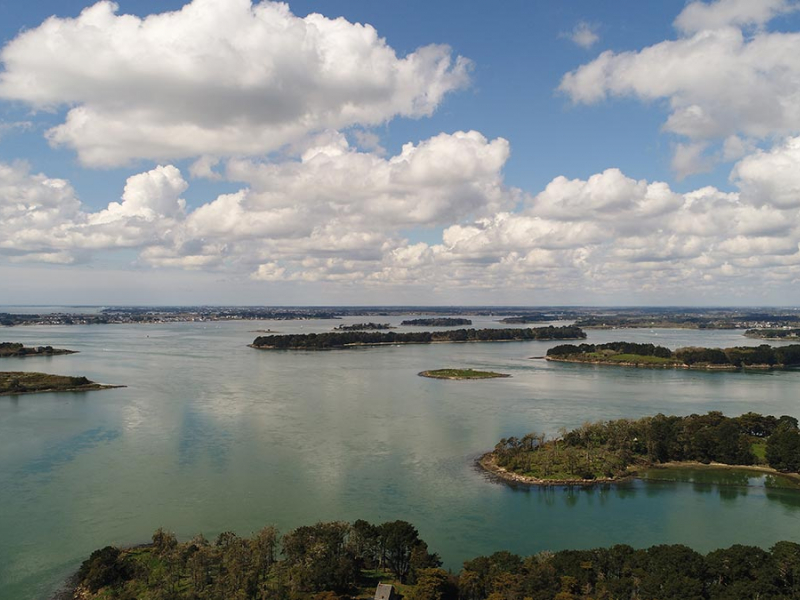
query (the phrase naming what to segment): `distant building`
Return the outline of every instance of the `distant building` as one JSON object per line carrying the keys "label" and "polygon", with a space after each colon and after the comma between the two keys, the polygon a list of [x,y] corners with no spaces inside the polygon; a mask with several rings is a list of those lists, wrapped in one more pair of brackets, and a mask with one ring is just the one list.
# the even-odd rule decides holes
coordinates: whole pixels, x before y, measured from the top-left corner
{"label": "distant building", "polygon": [[376,589],[374,600],[396,600],[397,596],[393,585],[385,584],[379,584]]}

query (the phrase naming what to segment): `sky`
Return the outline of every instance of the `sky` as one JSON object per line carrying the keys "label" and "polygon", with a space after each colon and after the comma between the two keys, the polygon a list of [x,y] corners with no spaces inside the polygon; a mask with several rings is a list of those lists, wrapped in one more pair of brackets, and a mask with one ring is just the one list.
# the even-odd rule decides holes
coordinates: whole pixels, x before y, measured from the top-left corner
{"label": "sky", "polygon": [[191,0],[41,1],[32,4],[0,0],[0,305],[38,304],[443,305],[795,305],[800,283],[800,5],[793,0],[633,1],[572,1],[436,2]]}

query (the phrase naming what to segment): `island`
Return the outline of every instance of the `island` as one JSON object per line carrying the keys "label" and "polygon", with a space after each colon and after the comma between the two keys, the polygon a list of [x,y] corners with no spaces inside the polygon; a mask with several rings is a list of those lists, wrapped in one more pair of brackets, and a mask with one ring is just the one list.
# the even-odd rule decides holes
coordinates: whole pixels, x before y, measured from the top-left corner
{"label": "island", "polygon": [[531,433],[521,437],[502,438],[493,450],[481,456],[477,463],[487,471],[507,482],[537,485],[582,485],[613,482],[635,476],[642,469],[668,465],[672,468],[706,466],[728,469],[733,468],[752,469],[800,480],[800,431],[797,418],[787,416],[777,417],[750,412],[737,417],[727,417],[716,410],[703,415],[667,416],[661,414],[636,420],[624,419],[588,423],[550,439],[543,433]]}
{"label": "island", "polygon": [[800,558],[800,544],[782,540],[767,550],[741,544],[703,554],[678,544],[635,549],[624,543],[605,548],[547,551],[526,558],[505,550],[466,560],[459,572],[444,571],[439,555],[431,551],[413,524],[402,520],[375,525],[364,520],[324,522],[301,526],[282,535],[270,525],[246,538],[226,530],[211,541],[200,534],[180,542],[173,533],[158,528],[149,544],[123,549],[109,545],[93,552],[82,564],[65,591],[67,599],[102,600],[112,598],[146,600],[169,598],[176,600],[216,599],[336,600],[341,598],[431,600],[490,600],[530,598],[536,600],[577,600],[625,598],[713,600],[755,598],[785,599],[798,598],[797,565]]}
{"label": "island", "polygon": [[472,325],[472,320],[464,318],[440,317],[435,318],[423,318],[404,320],[401,323],[402,326],[416,326],[439,327],[461,326],[466,325]]}
{"label": "island", "polygon": [[791,340],[800,339],[800,329],[796,328],[778,329],[768,329],[750,329],[746,331],[744,335],[751,338],[770,340]]}
{"label": "island", "polygon": [[553,361],[588,364],[656,368],[679,368],[720,371],[765,370],[787,369],[800,366],[800,344],[775,347],[766,344],[753,347],[711,348],[691,347],[681,348],[674,351],[662,346],[625,342],[612,342],[603,344],[582,344],[578,345],[566,344],[553,347],[547,351],[546,360]]}
{"label": "island", "polygon": [[0,372],[0,396],[64,391],[75,392],[120,388],[126,386],[100,384],[81,376],[77,377],[56,375],[33,372]]}
{"label": "island", "polygon": [[519,324],[536,323],[557,320],[559,320],[552,315],[538,313],[534,313],[528,314],[507,317],[499,320],[500,323],[509,324]]}
{"label": "island", "polygon": [[567,340],[585,339],[586,335],[581,329],[573,326],[557,327],[549,327],[518,329],[464,329],[433,332],[412,332],[408,333],[355,331],[351,332],[334,332],[315,334],[275,335],[257,337],[250,346],[257,349],[268,350],[318,350],[337,349],[360,346],[377,346],[411,344],[485,342],[534,341]]}
{"label": "island", "polygon": [[335,331],[354,331],[377,330],[387,330],[395,328],[388,323],[376,323],[371,322],[367,323],[358,323],[350,325],[340,325],[334,328]]}
{"label": "island", "polygon": [[482,371],[470,369],[439,369],[437,370],[428,370],[420,372],[418,376],[436,379],[457,380],[471,380],[482,379],[507,378],[511,375],[487,371]]}
{"label": "island", "polygon": [[76,351],[64,349],[59,349],[48,346],[26,347],[22,343],[2,342],[0,345],[0,357],[19,357],[42,356],[47,356],[64,355],[76,353]]}

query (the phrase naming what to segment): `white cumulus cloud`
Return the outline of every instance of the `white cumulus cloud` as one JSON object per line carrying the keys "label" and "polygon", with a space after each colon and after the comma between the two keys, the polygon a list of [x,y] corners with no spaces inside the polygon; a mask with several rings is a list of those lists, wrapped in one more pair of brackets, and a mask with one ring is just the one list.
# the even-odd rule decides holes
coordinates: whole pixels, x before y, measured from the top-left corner
{"label": "white cumulus cloud", "polygon": [[468,84],[469,60],[454,56],[446,45],[428,45],[400,58],[373,27],[312,14],[304,18],[293,15],[286,4],[266,1],[254,4],[249,0],[194,0],[179,10],[141,17],[118,13],[118,4],[102,0],[74,18],[53,17],[14,38],[1,50],[0,97],[30,104],[34,109],[69,108],[65,122],[47,131],[50,143],[75,149],[84,165],[99,167],[122,165],[136,159],[166,160],[205,156],[253,155],[272,151],[322,129],[380,124],[396,116],[419,117],[430,115],[448,93]]}

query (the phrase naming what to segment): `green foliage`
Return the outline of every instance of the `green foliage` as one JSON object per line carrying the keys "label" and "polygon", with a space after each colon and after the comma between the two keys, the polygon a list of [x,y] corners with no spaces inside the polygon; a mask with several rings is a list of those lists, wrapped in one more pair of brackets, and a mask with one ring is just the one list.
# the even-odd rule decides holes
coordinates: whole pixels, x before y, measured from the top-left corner
{"label": "green foliage", "polygon": [[411,332],[407,333],[355,331],[321,333],[317,334],[278,335],[260,336],[255,339],[252,345],[257,348],[274,349],[331,349],[362,345],[408,344],[422,344],[436,342],[522,341],[537,340],[583,339],[587,336],[581,329],[572,326],[558,327],[550,327],[515,329],[464,329],[433,332]]}
{"label": "green foliage", "polygon": [[462,318],[438,317],[439,318],[425,318],[405,320],[401,322],[401,325],[406,326],[433,326],[440,327],[455,326],[472,325],[472,321],[470,319]]}
{"label": "green foliage", "polygon": [[780,471],[787,472],[796,472],[800,471],[800,432],[795,428],[786,427],[780,429],[774,433],[767,439],[766,448],[766,458],[770,466]]}
{"label": "green foliage", "polygon": [[661,346],[624,342],[613,342],[602,344],[559,345],[547,351],[547,356],[551,358],[576,362],[626,363],[657,366],[666,366],[670,365],[700,368],[788,368],[800,366],[800,345],[777,347],[762,345],[755,347],[710,348],[688,347],[673,351]]}
{"label": "green foliage", "polygon": [[785,416],[778,418],[750,412],[733,419],[714,410],[704,415],[693,414],[685,417],[658,415],[635,420],[623,419],[585,424],[549,441],[546,435],[533,433],[520,438],[504,438],[494,447],[493,458],[500,467],[519,474],[545,480],[563,480],[613,478],[625,475],[630,466],[677,461],[715,462],[732,465],[751,465],[758,461],[754,448],[764,449],[764,457],[769,465],[781,471],[800,472],[800,435],[796,419]]}
{"label": "green foliage", "polygon": [[[376,560],[398,554],[405,556],[414,577],[413,586],[398,586],[408,600],[605,600],[628,598],[668,600],[737,600],[747,598],[786,600],[800,598],[800,544],[785,541],[768,550],[739,545],[702,555],[683,545],[663,545],[636,550],[626,545],[592,549],[545,552],[526,558],[504,551],[466,561],[461,572],[455,577],[438,567],[438,557],[428,552],[412,524],[400,521],[375,526],[362,520],[350,525],[341,522],[323,523],[296,529],[284,538],[284,561],[276,560],[277,532],[269,526],[251,538],[241,538],[230,532],[222,533],[212,545],[202,535],[182,544],[160,529],[154,536],[154,546],[126,551],[108,547],[94,552],[77,573],[82,587],[95,600],[110,598],[145,600],[336,600],[353,595],[359,598],[371,597],[377,580],[387,581],[379,573],[357,572],[351,588],[343,589],[337,577],[343,556],[361,560],[373,552]],[[322,581],[331,576],[331,587]]]}
{"label": "green foliage", "polygon": [[85,377],[73,377],[31,372],[0,372],[0,394],[25,393],[48,391],[94,389],[101,387]]}
{"label": "green foliage", "polygon": [[130,580],[134,576],[133,567],[120,550],[114,547],[108,546],[93,552],[89,558],[83,562],[78,572],[78,576],[82,585],[92,592],[96,592],[105,587],[112,586],[119,586]]}

